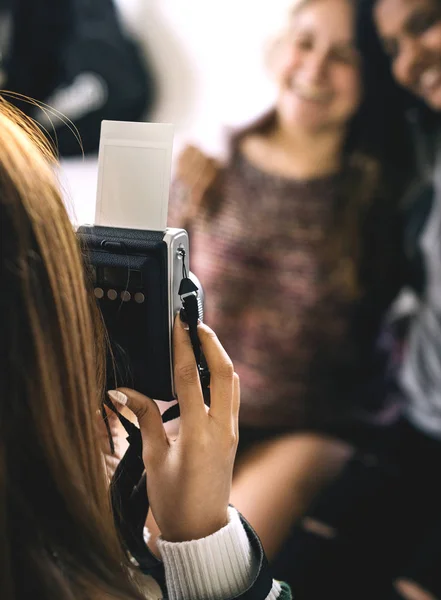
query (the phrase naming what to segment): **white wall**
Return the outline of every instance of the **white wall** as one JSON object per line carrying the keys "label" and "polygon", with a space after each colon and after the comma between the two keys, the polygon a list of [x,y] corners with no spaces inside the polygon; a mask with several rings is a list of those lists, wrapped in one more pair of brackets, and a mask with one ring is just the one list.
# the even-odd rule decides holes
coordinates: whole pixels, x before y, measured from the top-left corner
{"label": "white wall", "polygon": [[264,44],[280,23],[288,0],[273,0],[271,2],[252,0],[116,0],[128,25],[143,42],[146,50],[152,58],[161,88],[160,101],[152,117],[156,121],[171,121],[176,124],[178,143],[184,138],[195,139],[212,150],[220,149],[221,126],[242,123],[268,106],[272,98],[272,87],[263,66]]}
{"label": "white wall", "polygon": [[[223,152],[226,128],[242,124],[260,113],[271,104],[273,93],[271,82],[264,68],[264,44],[283,22],[284,10],[292,0],[151,0],[115,0],[127,26],[140,41],[152,63],[159,85],[159,100],[149,119],[160,122],[172,122],[176,125],[175,156],[185,142],[194,142],[211,154],[222,156]],[[64,162],[63,178],[67,196],[72,198],[77,222],[89,222],[93,221],[96,183],[96,163],[89,158],[84,164],[77,160]]]}

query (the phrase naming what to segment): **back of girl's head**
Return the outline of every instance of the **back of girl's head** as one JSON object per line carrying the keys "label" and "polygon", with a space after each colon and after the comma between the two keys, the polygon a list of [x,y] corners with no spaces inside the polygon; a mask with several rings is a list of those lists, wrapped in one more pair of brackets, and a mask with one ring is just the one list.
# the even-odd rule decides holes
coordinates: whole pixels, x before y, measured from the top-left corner
{"label": "back of girl's head", "polygon": [[31,123],[17,116],[3,100],[0,105],[0,228],[1,250],[0,317],[1,322],[0,393],[0,586],[2,600],[101,597],[100,592],[107,592],[113,597],[136,598],[122,565],[124,561],[111,518],[101,457],[95,441],[95,416],[99,406],[102,353],[93,324],[83,273],[81,255],[58,189],[51,151]]}

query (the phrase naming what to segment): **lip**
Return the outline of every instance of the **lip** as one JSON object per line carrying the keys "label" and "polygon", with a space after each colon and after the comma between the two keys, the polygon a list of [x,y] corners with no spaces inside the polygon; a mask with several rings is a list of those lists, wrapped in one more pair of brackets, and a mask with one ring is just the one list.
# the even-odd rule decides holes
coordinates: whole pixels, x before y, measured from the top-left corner
{"label": "lip", "polygon": [[291,81],[289,87],[290,91],[297,95],[300,99],[305,101],[310,102],[317,104],[328,104],[331,98],[331,94],[327,91],[316,89],[312,87],[302,86],[295,83]]}

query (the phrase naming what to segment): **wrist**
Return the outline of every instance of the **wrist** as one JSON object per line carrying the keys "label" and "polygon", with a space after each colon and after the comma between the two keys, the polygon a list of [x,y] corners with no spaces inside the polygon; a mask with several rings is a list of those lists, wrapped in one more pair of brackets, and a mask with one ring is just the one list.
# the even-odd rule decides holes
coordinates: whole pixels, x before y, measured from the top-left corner
{"label": "wrist", "polygon": [[228,508],[226,507],[224,514],[214,519],[208,520],[204,519],[203,515],[199,515],[197,522],[185,522],[185,520],[179,523],[179,527],[161,529],[161,537],[165,542],[178,543],[202,539],[208,537],[217,532],[227,525],[229,523]]}

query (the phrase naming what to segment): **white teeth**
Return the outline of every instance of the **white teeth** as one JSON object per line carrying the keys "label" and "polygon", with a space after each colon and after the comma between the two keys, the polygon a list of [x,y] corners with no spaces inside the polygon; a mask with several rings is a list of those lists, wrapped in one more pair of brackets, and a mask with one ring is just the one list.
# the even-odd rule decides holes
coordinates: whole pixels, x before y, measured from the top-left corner
{"label": "white teeth", "polygon": [[322,101],[326,100],[328,96],[327,92],[324,92],[323,90],[311,87],[299,86],[296,82],[292,80],[291,83],[291,88],[301,97],[307,100],[318,101]]}

